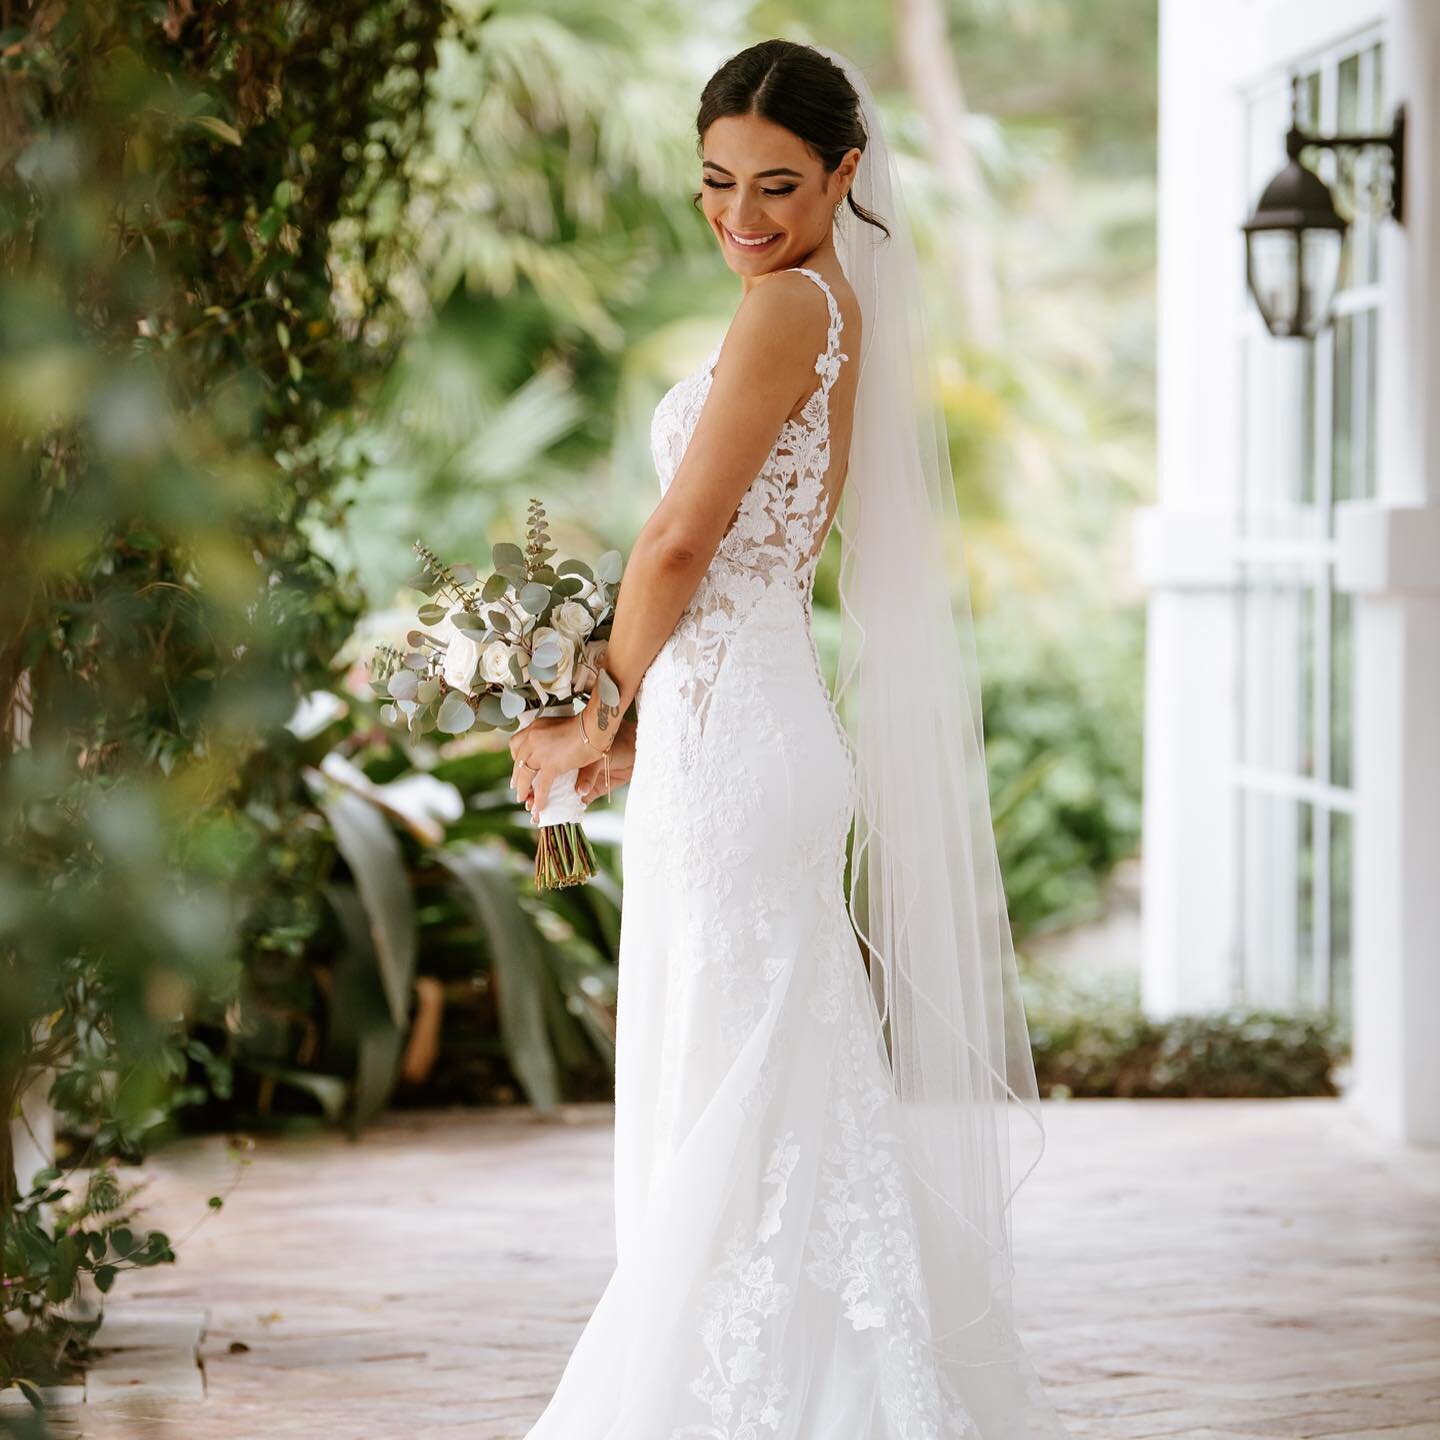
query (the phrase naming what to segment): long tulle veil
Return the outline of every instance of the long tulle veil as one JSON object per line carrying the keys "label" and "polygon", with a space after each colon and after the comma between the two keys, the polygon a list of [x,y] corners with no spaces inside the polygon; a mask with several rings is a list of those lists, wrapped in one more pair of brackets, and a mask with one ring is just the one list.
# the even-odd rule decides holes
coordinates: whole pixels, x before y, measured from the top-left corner
{"label": "long tulle veil", "polygon": [[856,201],[885,220],[890,237],[845,209],[835,231],[838,257],[860,303],[863,324],[858,388],[848,470],[835,526],[840,538],[841,641],[835,698],[851,747],[859,787],[849,868],[850,916],[864,948],[905,1134],[932,1325],[932,1354],[989,1440],[1020,1440],[1064,1434],[1029,1365],[1012,1323],[1010,1201],[1044,1149],[1044,1129],[992,827],[984,754],[973,626],[959,545],[959,518],[942,414],[936,401],[920,273],[897,173],[873,94],[860,68],[834,51],[816,47],[846,73],[860,98],[867,140],[851,191]]}

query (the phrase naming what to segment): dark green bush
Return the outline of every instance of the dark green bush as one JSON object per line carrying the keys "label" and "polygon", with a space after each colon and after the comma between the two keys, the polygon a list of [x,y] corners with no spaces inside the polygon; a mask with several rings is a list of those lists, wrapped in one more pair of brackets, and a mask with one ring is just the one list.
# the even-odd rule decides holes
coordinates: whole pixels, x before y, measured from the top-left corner
{"label": "dark green bush", "polygon": [[1187,1098],[1269,1098],[1336,1095],[1333,1071],[1345,1052],[1336,1028],[1326,1016],[1237,1009],[1160,1019],[1145,1017],[1131,988],[1104,984],[1088,991],[1036,981],[1026,999],[1037,1077],[1042,1095],[1056,1097]]}

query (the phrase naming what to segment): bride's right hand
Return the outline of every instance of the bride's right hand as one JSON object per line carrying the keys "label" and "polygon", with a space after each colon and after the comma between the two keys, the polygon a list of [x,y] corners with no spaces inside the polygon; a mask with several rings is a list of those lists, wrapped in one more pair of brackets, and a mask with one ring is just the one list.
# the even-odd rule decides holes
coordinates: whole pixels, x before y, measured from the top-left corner
{"label": "bride's right hand", "polygon": [[[634,720],[622,724],[608,752],[608,770],[611,792],[629,780],[634,769],[636,732]],[[587,805],[593,800],[605,795],[606,760],[602,758],[579,768],[576,783],[576,792],[581,801]]]}

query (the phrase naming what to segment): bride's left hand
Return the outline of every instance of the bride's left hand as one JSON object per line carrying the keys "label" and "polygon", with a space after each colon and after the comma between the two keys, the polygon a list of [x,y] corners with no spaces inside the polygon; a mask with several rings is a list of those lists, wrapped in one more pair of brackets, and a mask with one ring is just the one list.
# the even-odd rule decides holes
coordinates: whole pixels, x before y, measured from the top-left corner
{"label": "bride's left hand", "polygon": [[551,785],[558,776],[581,767],[596,758],[596,753],[583,739],[577,714],[555,718],[537,718],[513,736],[508,744],[515,762],[512,771],[512,788],[530,811],[533,823],[547,801]]}

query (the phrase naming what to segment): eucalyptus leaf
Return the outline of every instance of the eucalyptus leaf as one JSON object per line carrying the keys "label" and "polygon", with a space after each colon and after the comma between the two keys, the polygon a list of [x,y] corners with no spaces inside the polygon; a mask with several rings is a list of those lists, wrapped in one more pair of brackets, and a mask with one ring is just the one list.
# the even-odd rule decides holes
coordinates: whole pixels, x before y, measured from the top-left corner
{"label": "eucalyptus leaf", "polygon": [[566,575],[559,577],[552,587],[552,591],[557,597],[564,598],[572,597],[580,593],[584,587],[584,582],[576,575]]}
{"label": "eucalyptus leaf", "polygon": [[399,701],[412,701],[416,697],[419,681],[413,670],[399,670],[388,680],[387,691],[391,697]]}
{"label": "eucalyptus leaf", "polygon": [[500,693],[500,709],[506,717],[513,719],[523,712],[526,707],[525,697],[513,689],[507,688]]}
{"label": "eucalyptus leaf", "polygon": [[440,707],[436,720],[437,728],[446,734],[455,735],[464,734],[472,728],[475,722],[476,712],[465,698],[455,693],[450,693]]}
{"label": "eucalyptus leaf", "polygon": [[617,686],[607,671],[602,669],[598,676],[598,685],[602,701],[609,706],[614,707],[619,705],[620,694]]}
{"label": "eucalyptus leaf", "polygon": [[550,590],[547,585],[535,582],[526,584],[521,590],[518,597],[520,605],[529,613],[537,615],[544,611],[550,600]]}
{"label": "eucalyptus leaf", "polygon": [[432,602],[421,606],[417,613],[419,620],[426,625],[436,625],[443,621],[448,612],[448,606]]}
{"label": "eucalyptus leaf", "polygon": [[506,593],[509,583],[504,575],[497,572],[491,574],[487,579],[482,589],[481,596],[484,601],[489,602],[497,600]]}
{"label": "eucalyptus leaf", "polygon": [[460,564],[452,567],[452,574],[457,584],[461,586],[468,586],[474,583],[477,577],[477,572],[474,566],[469,564]]}
{"label": "eucalyptus leaf", "polygon": [[492,557],[494,568],[501,571],[506,567],[523,567],[525,562],[523,551],[517,545],[507,542],[498,542],[492,546]]}
{"label": "eucalyptus leaf", "polygon": [[507,636],[513,633],[513,625],[509,614],[501,608],[493,608],[487,612],[487,618],[491,626],[501,634]]}
{"label": "eucalyptus leaf", "polygon": [[507,717],[501,705],[500,698],[493,692],[488,692],[481,698],[477,712],[478,717],[485,723],[493,727],[502,724]]}
{"label": "eucalyptus leaf", "polygon": [[611,583],[619,583],[623,570],[623,563],[619,550],[608,550],[598,557],[595,566],[595,578]]}
{"label": "eucalyptus leaf", "polygon": [[558,575],[577,575],[592,581],[594,577],[592,570],[586,562],[578,559],[567,559],[559,564],[556,569]]}

